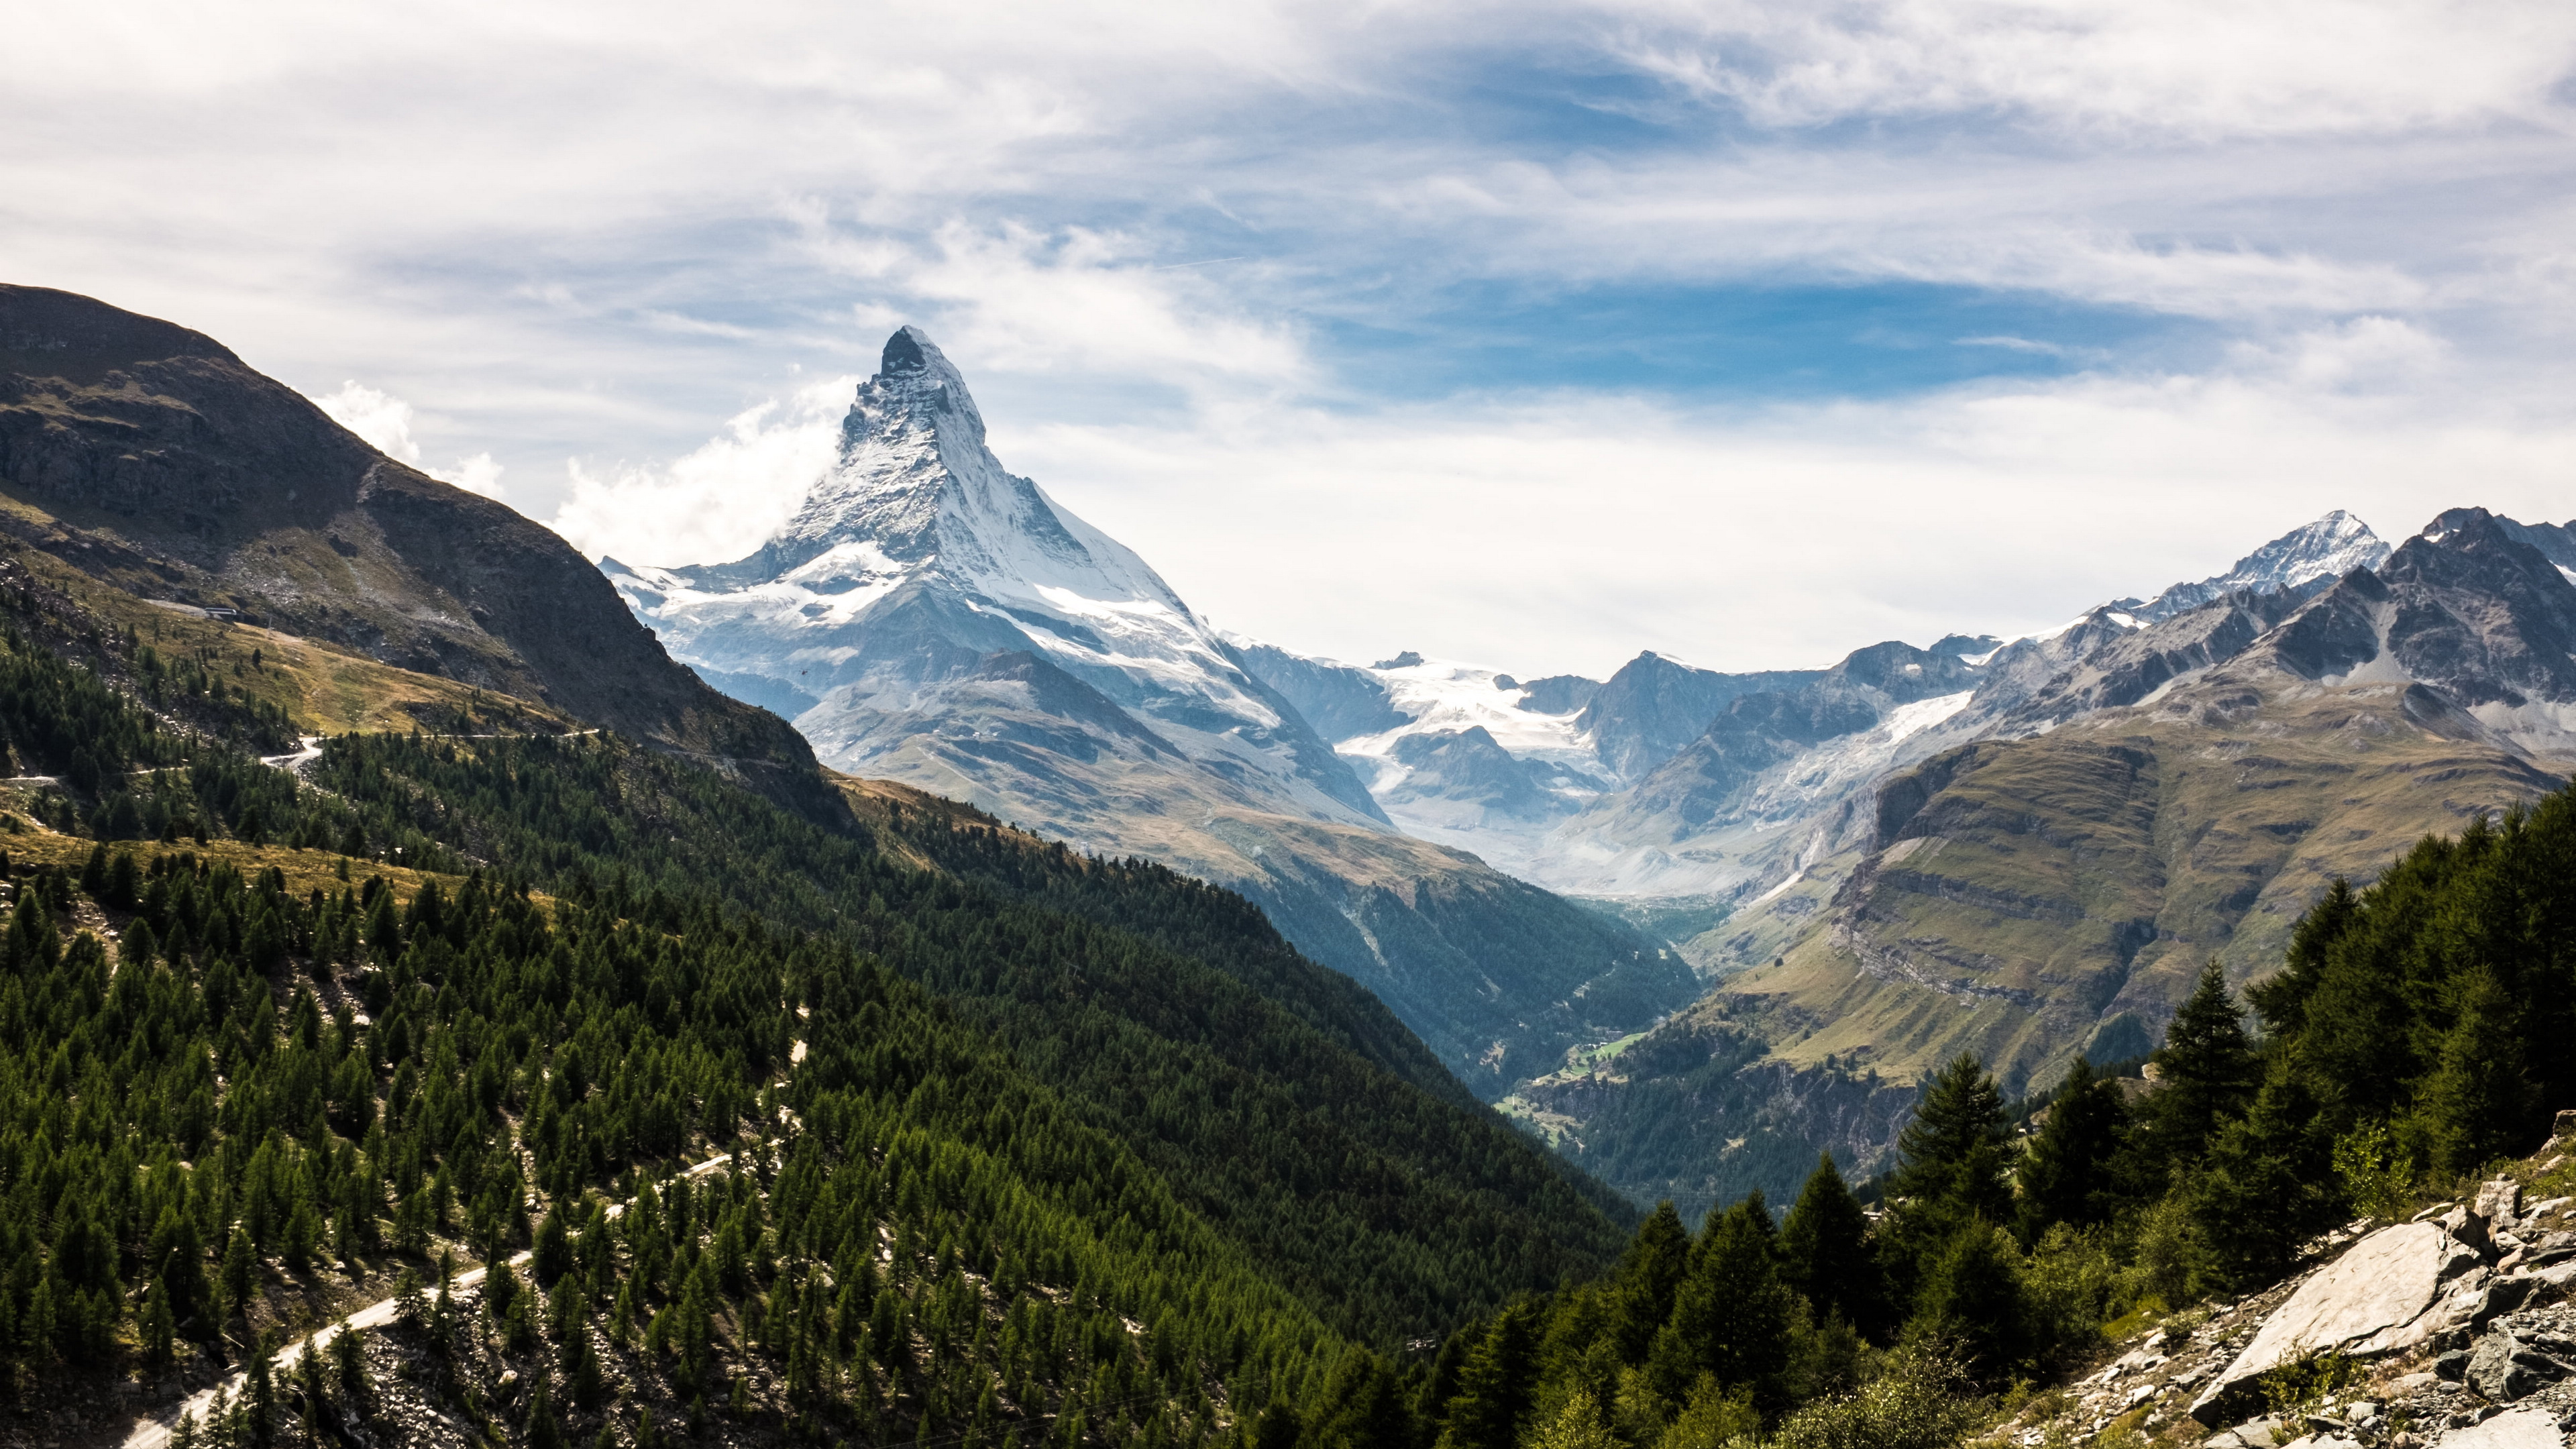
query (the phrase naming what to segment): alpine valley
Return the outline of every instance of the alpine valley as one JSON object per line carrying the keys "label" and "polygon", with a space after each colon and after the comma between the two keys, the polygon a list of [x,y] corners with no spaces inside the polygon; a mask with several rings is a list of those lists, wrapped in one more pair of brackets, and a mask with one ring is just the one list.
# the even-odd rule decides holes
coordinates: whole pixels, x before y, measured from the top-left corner
{"label": "alpine valley", "polygon": [[1001,467],[959,374],[917,328],[895,333],[844,422],[838,459],[781,534],[745,560],[689,566],[602,565],[638,615],[717,687],[782,709],[830,765],[953,797],[1099,853],[1146,856],[1245,893],[1304,953],[1368,985],[1475,1090],[1640,1203],[1670,1196],[1690,1211],[1798,1184],[1822,1147],[1862,1173],[1882,1167],[1929,1071],[1968,1050],[2016,1093],[2056,1080],[2076,1057],[2125,1062],[2150,1052],[2207,959],[2244,981],[2274,968],[2293,924],[2336,876],[2367,880],[2414,839],[2547,794],[2576,755],[2576,533],[2456,510],[2396,548],[2340,510],[2263,545],[2215,576],[2105,603],[2045,636],[1874,642],[1820,668],[1725,674],[1645,652],[1607,678],[1529,677],[1406,651],[1367,665],[1306,656],[1205,623],[1139,558]]}
{"label": "alpine valley", "polygon": [[[794,520],[747,559],[594,566],[545,527],[388,458],[211,337],[67,292],[0,291],[0,1443],[91,1447],[917,1445],[1083,1449],[1737,1449],[2060,1442],[2043,1417],[2198,1443],[2175,1402],[2339,1223],[2374,1214],[2416,1265],[2404,1364],[2483,1325],[2469,1380],[2536,1383],[2500,1304],[2569,1280],[2565,1152],[2455,1208],[2419,1192],[2532,1148],[2576,1083],[2576,791],[2576,531],[2458,508],[2393,546],[2336,512],[2200,581],[2106,604],[2044,636],[1871,643],[1819,668],[1732,675],[1645,653],[1600,682],[1395,655],[1363,667],[1219,632],[1138,557],[1000,466],[962,376],[918,329],[895,333]],[[2152,1331],[2165,1387],[2113,1386],[2109,1344]],[[2253,1394],[2250,1347],[2189,1412]],[[2152,1051],[2165,1086],[2104,1079]],[[1886,1172],[1879,1215],[1843,1179]]]}
{"label": "alpine valley", "polygon": [[669,650],[719,687],[789,714],[827,766],[952,797],[1095,854],[1151,858],[1250,897],[1304,954],[1367,985],[1468,1085],[1489,1101],[1583,1049],[1638,1031],[1697,996],[1694,978],[1676,953],[1454,848],[1403,831],[1300,709],[1182,601],[1144,561],[1002,467],[985,444],[984,423],[959,373],[917,328],[890,337],[879,373],[861,387],[843,428],[838,458],[779,536],[740,561],[688,567],[601,566]]}

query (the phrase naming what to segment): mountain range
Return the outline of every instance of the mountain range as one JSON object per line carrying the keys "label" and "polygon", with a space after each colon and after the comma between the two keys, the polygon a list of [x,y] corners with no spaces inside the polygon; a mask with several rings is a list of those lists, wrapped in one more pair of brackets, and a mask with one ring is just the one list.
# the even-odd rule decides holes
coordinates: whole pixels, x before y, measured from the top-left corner
{"label": "mountain range", "polygon": [[1605,679],[1528,676],[1406,652],[1363,665],[1306,656],[1211,626],[1141,558],[999,464],[962,376],[917,328],[897,331],[849,410],[837,458],[776,538],[729,563],[590,567],[545,529],[383,457],[204,335],[41,288],[0,291],[0,526],[18,576],[139,637],[185,620],[261,642],[279,716],[326,728],[424,728],[506,712],[517,728],[604,726],[724,773],[812,820],[846,815],[846,789],[816,763],[955,799],[1105,859],[1146,858],[1244,893],[1305,956],[1367,987],[1454,1077],[1635,1197],[1710,1203],[1752,1184],[1779,1190],[1825,1145],[1862,1167],[1882,1159],[1925,1071],[1957,1050],[1978,1051],[2014,1091],[2048,1081],[2078,1054],[2121,1060],[2153,1047],[2198,962],[2215,956],[2240,980],[2268,971],[2296,918],[2334,876],[2368,877],[2406,841],[2549,790],[2576,756],[2576,531],[2453,509],[2393,548],[2349,513],[2328,513],[2206,578],[2104,603],[2045,635],[1875,642],[1819,668],[1731,674],[1644,652]]}
{"label": "mountain range", "polygon": [[1784,1190],[1825,1145],[1861,1166],[1883,1159],[1927,1069],[1959,1049],[1982,1053],[2014,1091],[2052,1079],[2077,1053],[2118,1060],[2152,1048],[2199,961],[2217,955],[2241,978],[2268,970],[2296,917],[2334,875],[2367,876],[2406,840],[2548,790],[2570,748],[2547,661],[2569,658],[2551,611],[2576,534],[2459,510],[2396,548],[2340,510],[2261,545],[2218,574],[2103,603],[2044,635],[1874,642],[1820,668],[1730,674],[1646,651],[1606,678],[1532,676],[1405,651],[1363,666],[1304,654],[1210,626],[1137,556],[1000,466],[961,375],[917,329],[903,329],[853,401],[837,458],[781,534],[741,561],[656,567],[603,562],[611,581],[677,656],[738,697],[782,703],[827,764],[951,796],[1099,853],[1146,856],[1244,892],[1305,952],[1368,985],[1479,1093],[1637,1197],[1712,1203],[1752,1185]]}
{"label": "mountain range", "polygon": [[1003,467],[986,444],[983,420],[962,376],[923,332],[897,330],[846,416],[837,456],[781,533],[742,560],[686,567],[602,562],[607,577],[673,653],[740,697],[783,703],[827,766],[949,796],[1096,854],[1151,857],[1254,899],[1303,952],[1372,988],[1464,1080],[1491,1099],[1586,1047],[1640,1030],[1697,995],[1695,978],[1666,947],[1461,852],[1398,830],[1344,755],[1139,557]]}
{"label": "mountain range", "polygon": [[[424,1443],[480,1416],[562,1442],[658,1437],[713,1418],[732,1440],[1211,1442],[1273,1406],[1320,1416],[1359,1373],[1390,1394],[1395,1356],[1534,1293],[1606,1270],[1636,1210],[1499,1119],[1375,994],[1297,951],[1249,901],[1156,864],[1085,853],[904,785],[826,771],[782,719],[719,694],[668,653],[598,572],[538,524],[392,462],[203,335],[61,292],[0,287],[0,757],[0,871],[14,906],[0,945],[0,1196],[0,1359],[17,1409],[61,1443],[168,1443],[179,1413],[237,1407],[199,1442],[280,1438],[295,1416],[349,1442]],[[1330,799],[1257,772],[1304,745],[1284,715],[1239,758],[1263,798]],[[346,1312],[358,1327],[321,1380],[314,1327]],[[1597,943],[1617,929],[1556,902]]]}

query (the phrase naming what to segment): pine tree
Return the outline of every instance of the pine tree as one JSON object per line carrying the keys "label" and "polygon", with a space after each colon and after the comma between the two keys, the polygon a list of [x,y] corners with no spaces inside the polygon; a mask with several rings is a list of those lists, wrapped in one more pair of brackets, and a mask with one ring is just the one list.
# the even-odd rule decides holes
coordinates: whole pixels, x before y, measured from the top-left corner
{"label": "pine tree", "polygon": [[1534,1426],[1522,1442],[1522,1449],[1620,1449],[1620,1441],[1612,1434],[1601,1404],[1589,1391],[1578,1389],[1569,1395],[1558,1409]]}
{"label": "pine tree", "polygon": [[2004,1177],[2008,1124],[1999,1089],[1972,1054],[1962,1054],[1940,1070],[1928,1086],[1914,1117],[1899,1135],[1900,1164],[1889,1180],[1890,1193],[1925,1207],[1939,1206],[1955,1217],[1978,1216],[1997,1222],[2009,1216],[2010,1191]]}
{"label": "pine tree", "polygon": [[257,1262],[254,1250],[246,1233],[237,1226],[228,1244],[221,1268],[221,1279],[227,1315],[237,1317],[246,1315],[256,1283]]}
{"label": "pine tree", "polygon": [[1513,1449],[1532,1400],[1535,1362],[1541,1324],[1539,1308],[1530,1304],[1515,1304],[1499,1314],[1460,1372],[1459,1390],[1446,1407],[1439,1449]]}
{"label": "pine tree", "polygon": [[2228,989],[2222,968],[2214,959],[2202,970],[2194,990],[2178,1010],[2153,1060],[2160,1070],[2160,1084],[2144,1100],[2142,1115],[2148,1130],[2147,1147],[2154,1161],[2167,1167],[2199,1161],[2221,1120],[2241,1113],[2252,1098],[2259,1080],[2256,1058],[2244,1030],[2240,1007]]}
{"label": "pine tree", "polygon": [[1309,1449],[1409,1449],[1417,1434],[1394,1374],[1374,1355],[1363,1350],[1346,1356],[1329,1380],[1315,1422],[1300,1442]]}
{"label": "pine tree", "polygon": [[1795,1317],[1795,1297],[1780,1278],[1778,1245],[1767,1207],[1757,1191],[1710,1221],[1694,1250],[1690,1271],[1677,1294],[1672,1317],[1659,1334],[1649,1357],[1649,1381],[1665,1403],[1679,1407],[1701,1373],[1712,1373],[1725,1386],[1748,1388],[1766,1412],[1781,1406]]}
{"label": "pine tree", "polygon": [[1981,1375],[1998,1379],[2023,1362],[2029,1351],[2029,1311],[2017,1248],[2002,1227],[1975,1219],[1959,1228],[1934,1258],[1923,1278],[1917,1298],[1913,1334],[1956,1342],[1970,1367]]}
{"label": "pine tree", "polygon": [[1610,1293],[1610,1328],[1619,1362],[1632,1366],[1643,1362],[1661,1325],[1669,1318],[1675,1294],[1687,1272],[1691,1251],[1690,1237],[1669,1199],[1659,1203],[1641,1226],[1624,1255]]}
{"label": "pine tree", "polygon": [[573,1267],[573,1248],[565,1211],[549,1212],[537,1231],[531,1252],[531,1273],[540,1285],[551,1288]]}
{"label": "pine tree", "polygon": [[2334,944],[2355,927],[2359,899],[2345,878],[2335,877],[2324,896],[2300,918],[2285,954],[2284,969],[2263,981],[2248,986],[2246,995],[2274,1035],[2294,1034],[2305,1025],[2308,1003],[2324,976]]}
{"label": "pine tree", "polygon": [[2300,1244],[2336,1219],[2336,1205],[2324,1187],[2331,1179],[2331,1141],[2325,1136],[2320,1113],[2296,1065],[2294,1048],[2277,1052],[2245,1117],[2224,1122],[2212,1140],[2204,1171],[2193,1185],[2193,1216],[2221,1271],[2235,1288],[2245,1289],[2274,1281],[2294,1264]]}
{"label": "pine tree", "polygon": [[2436,1170],[2450,1175],[2474,1172],[2495,1159],[2527,1147],[2536,1099],[2525,1069],[2524,1036],[2517,1028],[2514,1007],[2489,967],[2478,964],[2456,978],[2452,989],[2454,1022],[2442,1037],[2435,1065],[2422,1090],[2416,1129]]}
{"label": "pine tree", "polygon": [[540,1372],[527,1412],[526,1431],[528,1449],[564,1449],[565,1442],[562,1427],[551,1400],[547,1376]]}
{"label": "pine tree", "polygon": [[1265,1408],[1243,1436],[1248,1449],[1297,1449],[1303,1435],[1302,1419],[1294,1405],[1284,1399],[1274,1401]]}
{"label": "pine tree", "polygon": [[1866,1333],[1878,1330],[1883,1312],[1883,1279],[1864,1208],[1849,1190],[1830,1153],[1823,1153],[1783,1224],[1780,1236],[1783,1280],[1806,1297],[1818,1316],[1837,1316]]}
{"label": "pine tree", "polygon": [[1888,1281],[1892,1317],[1903,1317],[1914,1311],[1921,1282],[1954,1237],[1971,1223],[2007,1221],[2012,1206],[2006,1177],[2008,1126],[1999,1090],[1972,1055],[1963,1054],[1941,1069],[1926,1087],[1915,1116],[1899,1135],[1900,1164],[1887,1178],[1892,1210],[1881,1226],[1880,1262]]}
{"label": "pine tree", "polygon": [[2095,1076],[2091,1063],[2079,1054],[2049,1107],[2047,1118],[2018,1167],[2020,1236],[2025,1243],[2036,1242],[2050,1225],[2061,1222],[2080,1227],[2107,1221],[2118,1204],[2110,1169],[2119,1149],[2127,1109],[2114,1081]]}

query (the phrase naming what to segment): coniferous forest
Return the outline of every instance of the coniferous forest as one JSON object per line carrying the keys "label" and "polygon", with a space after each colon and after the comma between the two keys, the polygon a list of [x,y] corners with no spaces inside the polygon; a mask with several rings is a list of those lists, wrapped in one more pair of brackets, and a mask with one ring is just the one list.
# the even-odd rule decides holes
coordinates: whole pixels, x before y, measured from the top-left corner
{"label": "coniferous forest", "polygon": [[2174,1022],[2147,1084],[2079,1064],[2048,1100],[2010,1104],[1972,1058],[1930,1082],[1893,1172],[1854,1186],[1826,1159],[1785,1213],[1754,1197],[1689,1226],[1668,1205],[1641,1216],[1486,1114],[1364,991],[1298,957],[1244,901],[1143,862],[1091,859],[959,809],[892,803],[864,821],[831,788],[773,789],[608,735],[338,737],[300,777],[259,762],[288,725],[199,666],[18,602],[0,637],[0,731],[25,786],[7,821],[0,1010],[0,1354],[22,1403],[112,1382],[247,1380],[184,1430],[199,1444],[321,1442],[381,1423],[387,1368],[349,1345],[275,1367],[277,1346],[360,1306],[392,1300],[393,1369],[507,1442],[649,1444],[746,1432],[818,1442],[1323,1446],[1947,1445],[1982,1421],[1985,1401],[2079,1359],[2114,1323],[2271,1281],[2318,1231],[2531,1147],[2576,1083],[2576,795],[2418,846],[2367,889],[2336,888],[2300,925],[2283,968],[2239,999],[2213,966]]}

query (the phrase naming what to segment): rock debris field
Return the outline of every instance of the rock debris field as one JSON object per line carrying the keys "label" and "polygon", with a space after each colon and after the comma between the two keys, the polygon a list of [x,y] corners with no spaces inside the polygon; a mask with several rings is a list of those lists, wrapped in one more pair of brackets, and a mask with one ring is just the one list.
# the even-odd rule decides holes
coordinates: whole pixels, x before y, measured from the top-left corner
{"label": "rock debris field", "polygon": [[[2034,1400],[1999,1431],[2001,1441],[2026,1449],[2099,1441],[2233,1449],[2558,1449],[2576,1442],[2576,1211],[2576,1197],[2538,1197],[2512,1176],[2482,1183],[2468,1201],[2440,1204],[2396,1225],[2352,1224],[2315,1245],[2311,1268],[2262,1293],[2209,1311],[2183,1313],[2124,1345],[2122,1356],[2057,1393]],[[2557,1133],[2522,1176],[2560,1183],[2576,1149],[2576,1111],[2560,1113]]]}

